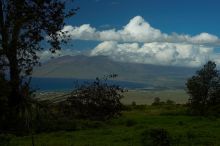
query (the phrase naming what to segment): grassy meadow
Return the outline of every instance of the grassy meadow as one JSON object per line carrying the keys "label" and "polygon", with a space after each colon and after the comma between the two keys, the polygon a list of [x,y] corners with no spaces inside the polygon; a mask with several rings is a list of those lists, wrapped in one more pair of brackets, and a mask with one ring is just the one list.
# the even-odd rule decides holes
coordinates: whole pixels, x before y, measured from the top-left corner
{"label": "grassy meadow", "polygon": [[[201,117],[195,117],[186,115],[186,107],[181,105],[174,105],[152,106],[140,105],[138,106],[131,106],[127,107],[127,110],[123,112],[121,117],[104,122],[94,121],[78,121],[76,126],[76,130],[72,131],[62,131],[56,132],[35,134],[35,146],[142,146],[144,145],[142,141],[145,138],[143,134],[145,131],[154,128],[162,128],[166,130],[172,138],[172,145],[187,146],[216,146],[220,145],[220,118],[208,117],[207,118]],[[9,145],[10,146],[31,146],[31,136],[25,137],[13,137]]]}
{"label": "grassy meadow", "polygon": [[[35,133],[34,138],[35,146],[145,146],[142,140],[148,138],[143,134],[151,129],[163,129],[167,131],[171,140],[171,144],[175,146],[216,146],[220,145],[220,118],[212,117],[203,117],[191,116],[187,114],[187,107],[183,104],[178,104],[166,105],[168,104],[154,106],[150,105],[155,97],[160,97],[162,102],[168,99],[175,101],[177,103],[186,103],[188,97],[184,90],[175,90],[153,91],[139,91],[133,90],[125,93],[125,97],[122,102],[126,105],[125,109],[120,117],[107,121],[102,122],[98,121],[78,120],[75,121],[74,130],[49,132],[45,133]],[[32,146],[31,136],[18,137],[12,136],[9,146]],[[128,105],[135,101],[138,105]],[[66,123],[69,124],[73,124],[73,123]]]}

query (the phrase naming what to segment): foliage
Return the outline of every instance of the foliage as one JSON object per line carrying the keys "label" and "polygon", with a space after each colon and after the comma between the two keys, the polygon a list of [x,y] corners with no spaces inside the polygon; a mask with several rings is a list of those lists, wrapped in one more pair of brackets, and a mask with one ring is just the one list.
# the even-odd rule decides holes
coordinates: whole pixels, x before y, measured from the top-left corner
{"label": "foliage", "polygon": [[131,105],[134,107],[137,105],[135,101],[132,101]]}
{"label": "foliage", "polygon": [[3,146],[9,146],[10,142],[13,137],[12,135],[5,134],[1,134],[0,137],[0,145]]}
{"label": "foliage", "polygon": [[160,105],[161,103],[160,98],[159,97],[155,97],[154,100],[155,101],[151,104],[154,105]]}
{"label": "foliage", "polygon": [[172,100],[170,100],[168,99],[165,104],[170,105],[175,105],[175,102]]}
{"label": "foliage", "polygon": [[75,13],[76,9],[69,10],[69,11],[65,9],[66,2],[61,0],[23,0],[19,1],[15,0],[0,0],[0,59],[1,65],[9,70],[11,92],[8,98],[9,105],[14,108],[17,108],[13,111],[19,110],[19,104],[22,104],[23,96],[22,89],[23,83],[25,83],[27,79],[26,79],[32,72],[33,67],[39,64],[39,59],[38,52],[42,50],[46,46],[48,49],[48,45],[45,45],[46,41],[51,47],[51,52],[55,52],[55,51],[60,49],[60,43],[63,42],[60,36],[65,36],[65,32],[58,33],[64,25],[64,19],[71,16]]}
{"label": "foliage", "polygon": [[118,75],[112,75],[108,76],[103,79],[96,78],[94,82],[90,83],[86,83],[78,87],[72,92],[70,98],[69,96],[68,100],[70,103],[71,109],[76,115],[82,118],[86,118],[94,120],[104,120],[120,115],[122,108],[123,107],[121,101],[120,103],[121,98],[123,98],[122,94],[125,90],[117,85],[113,85],[107,82],[108,77],[109,78],[115,77]]}
{"label": "foliage", "polygon": [[160,101],[162,100],[158,97],[156,97],[155,99],[154,97],[154,102],[152,104],[153,106],[164,105],[175,105],[175,102],[174,101],[169,99],[167,100],[165,101],[167,102]]}
{"label": "foliage", "polygon": [[[0,0],[0,69],[3,76],[0,75],[0,96],[1,123],[0,124],[1,130],[17,131],[23,132],[30,131],[33,127],[32,122],[35,117],[35,112],[38,108],[38,104],[34,97],[33,92],[30,88],[31,75],[33,67],[39,64],[39,57],[38,55],[41,50],[51,47],[50,50],[53,53],[60,49],[60,44],[67,41],[61,39],[61,37],[68,37],[66,32],[60,32],[64,25],[64,19],[74,15],[77,9],[71,9],[67,10],[65,7],[68,1],[58,0],[20,0],[22,1],[14,0]],[[10,75],[7,82],[4,78],[4,74]]]}
{"label": "foliage", "polygon": [[156,128],[158,129],[150,129],[143,132],[141,136],[142,136],[142,140],[141,138],[142,144],[144,146],[170,146],[171,144],[171,138],[168,132],[164,129]]}
{"label": "foliage", "polygon": [[187,91],[190,96],[189,102],[190,110],[193,114],[205,115],[210,114],[220,114],[219,106],[220,104],[220,96],[219,98],[220,92],[220,79],[219,72],[216,68],[216,64],[212,61],[208,61],[203,67],[203,68],[197,71],[196,74],[189,79],[188,80],[186,84],[187,88]]}
{"label": "foliage", "polygon": [[125,124],[127,127],[131,127],[137,124],[137,122],[135,120],[131,119],[127,119]]}

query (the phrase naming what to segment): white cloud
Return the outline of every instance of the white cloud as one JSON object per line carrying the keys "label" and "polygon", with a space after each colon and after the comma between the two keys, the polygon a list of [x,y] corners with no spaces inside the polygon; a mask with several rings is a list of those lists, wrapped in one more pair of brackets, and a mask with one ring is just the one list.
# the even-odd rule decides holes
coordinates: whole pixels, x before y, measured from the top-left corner
{"label": "white cloud", "polygon": [[96,30],[96,29],[91,27],[89,24],[85,24],[83,25],[79,26],[81,27],[74,27],[69,25],[65,26],[64,27],[62,30],[62,32],[66,32],[68,36],[69,35],[71,38],[72,39],[87,40],[94,40],[92,39],[97,38],[96,33],[97,35]]}
{"label": "white cloud", "polygon": [[202,42],[214,43],[219,41],[219,38],[216,36],[206,33],[202,33],[200,34],[195,36],[191,38],[191,41],[197,43],[204,43]]}
{"label": "white cloud", "polygon": [[98,33],[99,35],[98,34],[99,38],[96,39],[99,40],[104,41],[109,40],[115,40],[113,41],[121,40],[122,39],[120,33],[116,32],[116,30],[115,29],[111,29],[109,30],[105,30]]}
{"label": "white cloud", "polygon": [[109,41],[128,42],[132,43],[133,42],[147,43],[158,42],[182,43],[203,44],[219,44],[220,42],[219,38],[217,36],[204,32],[195,36],[176,34],[177,33],[172,34],[168,35],[170,34],[163,33],[158,29],[153,28],[153,27],[140,16],[136,16],[130,20],[128,24],[123,27],[124,28],[119,30],[113,29],[99,31],[95,28],[91,27],[90,24],[84,24],[78,27],[69,25],[64,27],[62,31],[64,31],[68,32],[68,33],[72,39],[85,40]]}
{"label": "white cloud", "polygon": [[74,40],[95,40],[101,42],[93,49],[92,49],[90,54],[91,56],[100,55],[104,55],[108,56],[114,60],[118,61],[131,62],[153,64],[167,65],[184,66],[199,66],[205,63],[207,60],[212,59],[218,63],[220,63],[220,58],[213,52],[215,46],[220,47],[220,40],[217,36],[204,32],[194,36],[189,35],[185,34],[179,34],[175,33],[169,34],[164,33],[160,30],[153,27],[146,21],[140,16],[136,16],[129,21],[122,29],[109,29],[100,31],[95,28],[91,27],[89,24],[85,24],[78,27],[74,26],[65,26],[62,31],[66,31],[70,38]]}
{"label": "white cloud", "polygon": [[123,30],[119,31],[122,36],[123,36],[125,42],[126,41],[130,41],[147,42],[151,42],[160,40],[163,36],[163,34],[161,34],[160,30],[154,28],[150,26],[150,24],[145,21],[141,16],[137,16],[130,20],[130,21],[124,28]]}
{"label": "white cloud", "polygon": [[209,47],[202,46],[189,44],[177,43],[160,43],[162,42],[147,43],[140,45],[137,43],[126,43],[120,44],[116,42],[112,41],[106,41],[101,43],[95,48],[91,51],[91,56],[102,55],[108,56],[115,60],[119,61],[128,62],[142,63],[151,64],[170,65],[179,66],[190,66],[192,67],[199,66],[205,63],[208,59],[212,58],[213,52],[213,48]]}

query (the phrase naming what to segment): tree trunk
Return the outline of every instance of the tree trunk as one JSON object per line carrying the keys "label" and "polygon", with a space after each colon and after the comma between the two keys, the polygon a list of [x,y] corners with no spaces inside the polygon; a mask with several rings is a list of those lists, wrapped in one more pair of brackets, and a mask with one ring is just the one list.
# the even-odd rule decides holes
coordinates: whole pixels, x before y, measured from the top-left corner
{"label": "tree trunk", "polygon": [[9,56],[10,72],[10,82],[11,90],[11,94],[9,98],[9,104],[13,107],[15,107],[20,104],[21,99],[20,88],[20,72],[18,68],[18,62],[16,54],[17,51],[13,52],[11,54],[10,58]]}

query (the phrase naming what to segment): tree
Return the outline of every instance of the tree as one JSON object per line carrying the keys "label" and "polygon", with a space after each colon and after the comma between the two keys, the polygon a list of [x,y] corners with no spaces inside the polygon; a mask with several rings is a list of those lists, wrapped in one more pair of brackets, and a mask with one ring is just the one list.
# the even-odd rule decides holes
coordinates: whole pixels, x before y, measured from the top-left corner
{"label": "tree", "polygon": [[155,101],[151,104],[154,105],[160,105],[161,103],[161,101],[159,97],[155,97],[154,100]]}
{"label": "tree", "polygon": [[212,108],[220,105],[220,79],[219,72],[216,68],[216,64],[214,62],[210,61],[208,61],[203,67],[203,68],[197,71],[196,74],[189,79],[188,80],[186,84],[187,88],[187,91],[190,96],[189,100],[189,104],[191,112],[195,114],[204,115],[210,112],[210,108],[211,110]]}
{"label": "tree", "polygon": [[46,41],[51,47],[51,52],[55,52],[55,51],[60,49],[60,45],[61,41],[59,35],[65,36],[65,32],[57,33],[64,25],[64,19],[71,16],[75,13],[76,9],[72,9],[67,12],[65,9],[65,5],[66,1],[58,0],[0,0],[0,56],[1,62],[4,60],[4,66],[8,67],[10,79],[11,94],[9,97],[9,105],[12,107],[17,107],[22,101],[23,93],[21,92],[22,88],[22,84],[25,82],[24,78],[28,76],[32,73],[33,66],[39,64],[39,57],[36,53],[46,47],[42,45]]}
{"label": "tree", "polygon": [[[1,95],[1,114],[1,122],[6,121],[6,125],[2,124],[0,126],[9,131],[14,130],[17,132],[24,132],[26,127],[30,129],[32,118],[32,110],[37,105],[36,100],[33,100],[33,91],[30,87],[31,75],[33,67],[39,64],[39,59],[38,52],[44,49],[51,47],[50,50],[53,53],[60,49],[60,44],[67,39],[60,39],[63,37],[68,37],[65,32],[60,32],[60,31],[64,25],[64,19],[74,15],[78,8],[66,10],[65,6],[68,1],[58,0],[0,0],[0,68],[2,75],[0,78],[0,86],[7,87],[9,88],[0,88],[1,92],[4,96]],[[9,75],[9,83],[4,77],[5,73]],[[6,114],[4,113],[4,109],[8,109]]]}
{"label": "tree", "polygon": [[109,78],[116,77],[116,75],[111,75],[102,79],[97,78],[94,82],[81,85],[74,90],[71,94],[67,101],[69,101],[72,110],[76,116],[80,116],[81,118],[85,118],[93,120],[104,120],[120,115],[120,113],[122,109],[122,104],[120,101],[123,96],[121,95],[125,90],[116,85],[112,85],[107,83],[107,79]]}
{"label": "tree", "polygon": [[[0,70],[0,90],[1,88],[0,97],[0,126],[1,124],[2,126],[2,122],[5,120],[5,116],[8,110],[8,100],[7,96],[8,97],[10,92],[10,88],[8,87],[9,83],[8,82],[5,78],[3,73]],[[1,129],[1,126],[0,127]]]}

